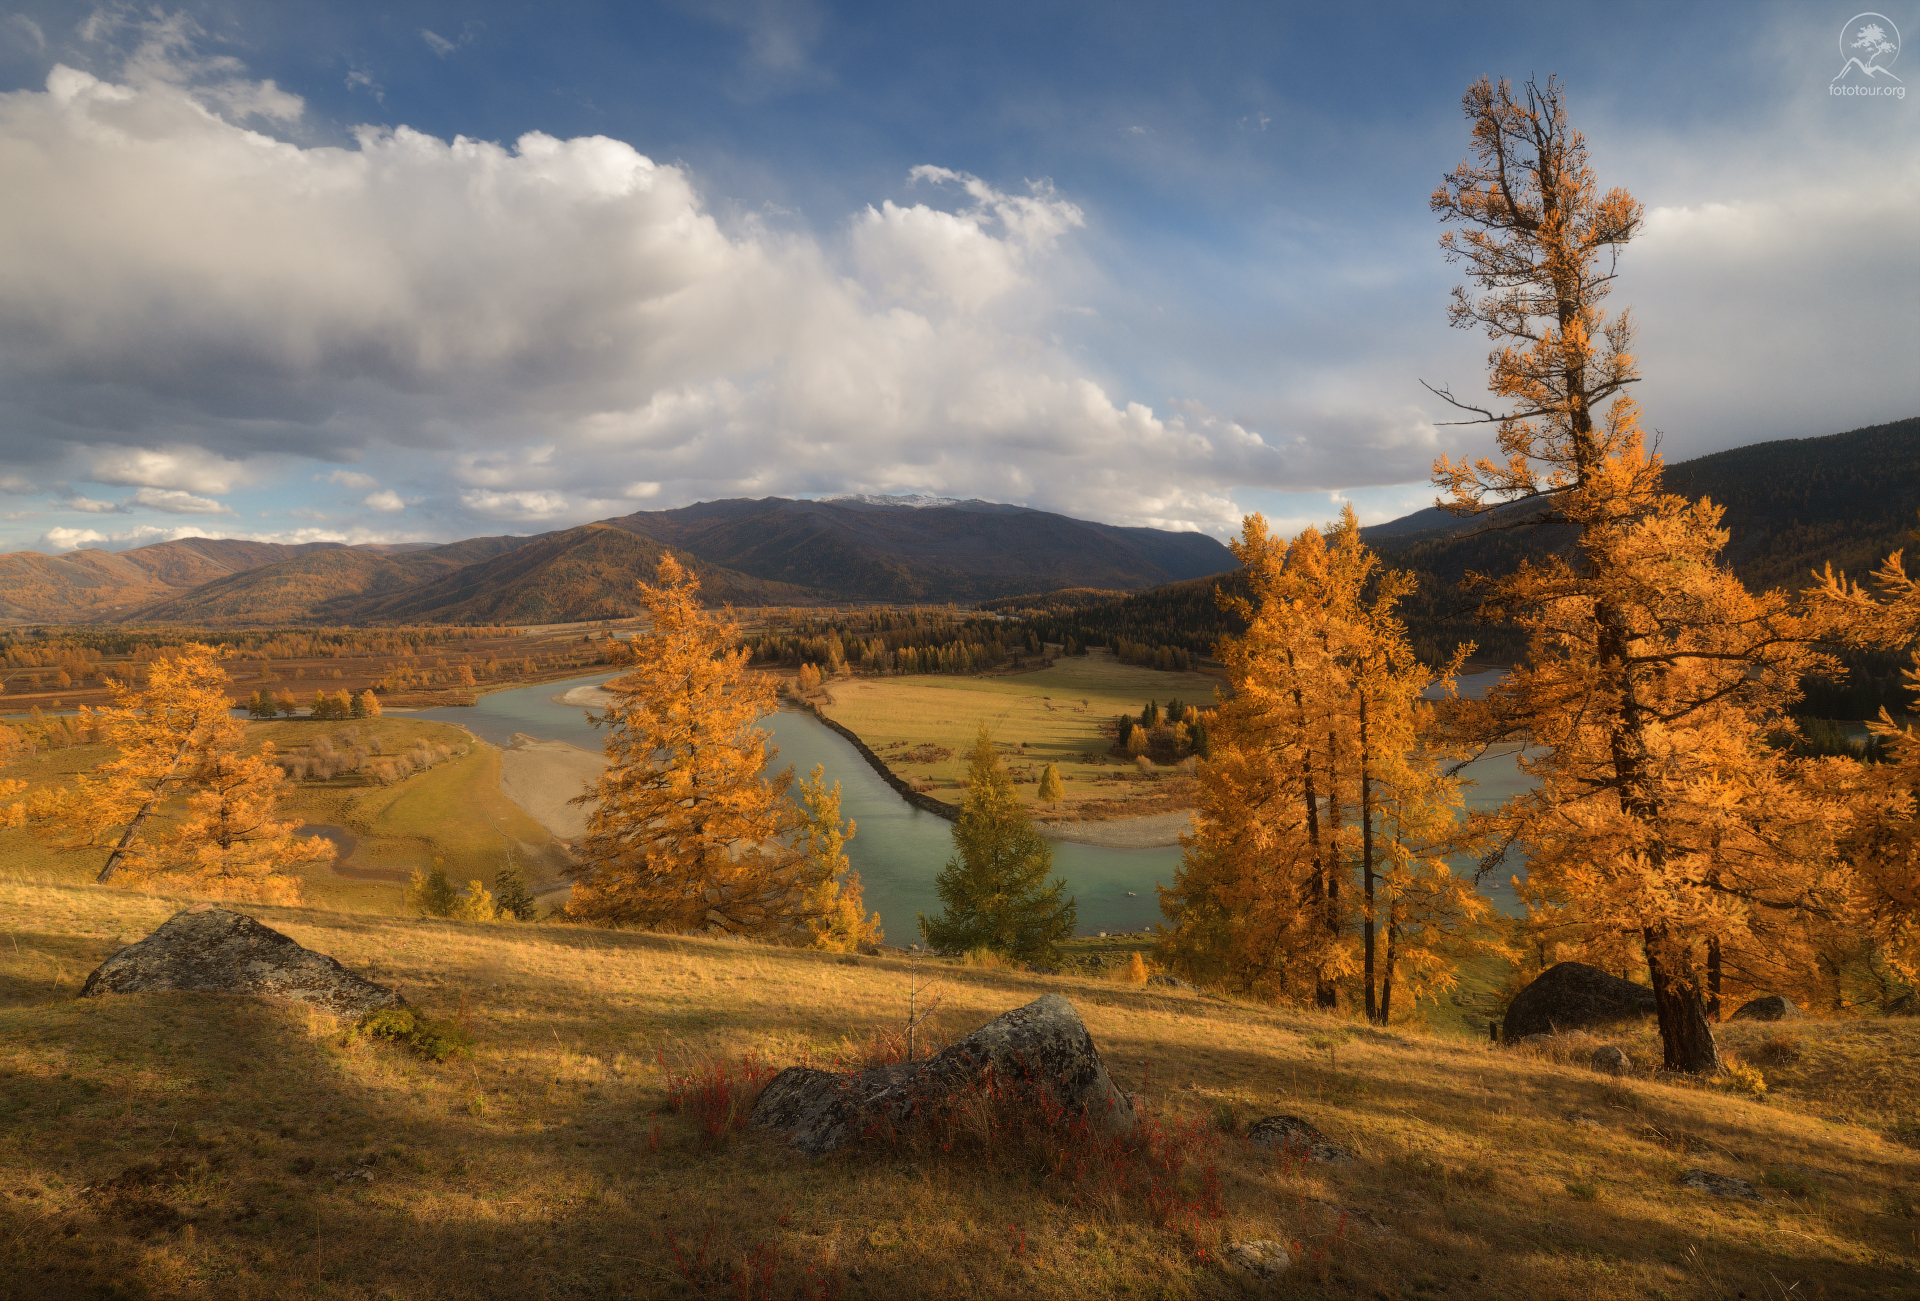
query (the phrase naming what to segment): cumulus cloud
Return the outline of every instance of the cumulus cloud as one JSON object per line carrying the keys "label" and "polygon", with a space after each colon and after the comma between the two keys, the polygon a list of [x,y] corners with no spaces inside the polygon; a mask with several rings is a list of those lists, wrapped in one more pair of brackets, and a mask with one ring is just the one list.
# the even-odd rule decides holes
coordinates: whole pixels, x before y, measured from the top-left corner
{"label": "cumulus cloud", "polygon": [[73,496],[54,503],[57,507],[93,514],[123,514],[131,512],[131,507],[127,502],[116,503],[92,499],[82,496]]}
{"label": "cumulus cloud", "polygon": [[[569,520],[608,496],[679,502],[720,495],[863,489],[999,496],[1135,522],[1173,517],[1211,526],[1232,513],[1224,495],[1234,481],[1279,482],[1286,470],[1280,451],[1228,422],[1156,414],[1113,398],[1045,336],[1048,261],[1087,218],[1042,180],[1011,191],[947,167],[920,166],[906,179],[927,201],[866,208],[846,231],[847,276],[828,246],[759,229],[723,230],[682,168],[659,164],[620,140],[526,134],[510,146],[365,127],[352,148],[302,146],[230,122],[234,88],[217,104],[175,80],[113,83],[60,66],[42,91],[0,95],[0,146],[13,182],[0,202],[0,258],[20,271],[0,309],[1,372],[23,428],[61,426],[90,460],[92,480],[204,495],[227,492],[290,452],[339,461],[410,446],[452,451],[464,509],[485,520]],[[71,400],[79,388],[113,395],[114,425],[92,424]],[[1191,484],[1185,507],[1126,480]],[[375,488],[373,476],[342,470],[324,476],[343,487]],[[391,511],[394,499],[377,493],[362,504]]]}
{"label": "cumulus cloud", "polygon": [[[1236,493],[1418,481],[1437,452],[1461,450],[1414,384],[1424,376],[1470,391],[1484,345],[1441,330],[1439,289],[1426,337],[1461,349],[1462,370],[1432,371],[1381,310],[1334,341],[1275,348],[1267,392],[1207,394],[1206,358],[1192,361],[1174,395],[1209,399],[1145,405],[1058,335],[1069,319],[1112,333],[1130,330],[1128,287],[1098,285],[1078,250],[1088,210],[1041,179],[981,177],[929,163],[820,238],[718,219],[689,173],[610,137],[441,140],[403,126],[360,128],[349,146],[311,145],[298,98],[195,49],[178,23],[153,35],[111,78],[56,65],[42,89],[0,94],[0,266],[0,459],[23,485],[71,480],[153,491],[153,509],[224,510],[217,499],[291,472],[352,490],[363,510],[389,515],[413,504],[447,536],[492,523],[552,526],[652,505],[740,495],[921,492],[1009,500],[1117,522],[1218,530],[1237,523]],[[1727,420],[1728,388],[1765,428],[1748,438],[1830,429],[1860,409],[1861,368],[1836,354],[1865,348],[1885,407],[1916,404],[1898,291],[1920,272],[1900,225],[1920,200],[1910,152],[1872,176],[1882,200],[1820,174],[1749,199],[1733,186],[1655,208],[1644,243],[1628,253],[1620,300],[1639,303],[1654,422]],[[784,10],[755,66],[801,76],[816,27],[806,10]],[[1870,307],[1857,342],[1826,330],[1813,309],[1835,297]],[[381,487],[431,465],[451,482],[417,504]],[[1384,280],[1300,289],[1383,304]],[[730,0],[718,21],[746,23],[765,6]],[[1807,222],[1845,236],[1809,253]],[[1782,406],[1801,427],[1778,431]]]}
{"label": "cumulus cloud", "polygon": [[182,491],[143,487],[134,492],[127,500],[126,505],[143,507],[167,513],[206,515],[235,514],[230,508],[219,501]]}

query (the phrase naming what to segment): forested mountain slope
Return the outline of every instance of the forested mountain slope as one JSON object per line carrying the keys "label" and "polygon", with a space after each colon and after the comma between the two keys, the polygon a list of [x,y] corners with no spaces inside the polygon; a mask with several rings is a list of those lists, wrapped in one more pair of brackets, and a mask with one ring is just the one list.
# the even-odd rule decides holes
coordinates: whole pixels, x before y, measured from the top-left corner
{"label": "forested mountain slope", "polygon": [[769,498],[706,503],[671,511],[641,512],[607,522],[682,549],[708,562],[766,579],[796,584],[848,599],[895,601],[972,601],[1065,587],[1133,590],[1232,569],[1232,556],[1217,540],[1200,533],[1111,526],[1021,507],[974,501],[918,507],[873,500],[804,501]]}

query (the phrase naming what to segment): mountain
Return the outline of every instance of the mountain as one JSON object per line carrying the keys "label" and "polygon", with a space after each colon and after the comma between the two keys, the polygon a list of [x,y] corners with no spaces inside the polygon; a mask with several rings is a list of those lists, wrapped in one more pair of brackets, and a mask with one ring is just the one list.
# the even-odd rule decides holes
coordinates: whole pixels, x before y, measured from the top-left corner
{"label": "mountain", "polygon": [[[1751,590],[1804,587],[1825,563],[1862,578],[1892,551],[1907,548],[1920,504],[1920,417],[1825,436],[1760,443],[1668,465],[1663,473],[1666,490],[1691,498],[1706,497],[1724,508],[1723,525],[1731,536],[1722,558]],[[1487,519],[1465,520],[1431,508],[1362,532],[1394,566],[1415,572],[1421,587],[1404,608],[1417,649],[1431,658],[1460,641],[1475,640],[1486,657],[1511,663],[1525,652],[1516,629],[1476,623],[1458,585],[1470,571],[1497,576],[1512,571],[1524,557],[1568,551],[1574,538],[1568,525],[1550,524],[1486,531],[1487,523],[1515,523],[1540,510],[1536,503],[1517,503]]]}
{"label": "mountain", "polygon": [[1233,569],[1232,553],[1207,534],[1102,525],[1028,508],[976,501],[915,504],[870,499],[804,500],[769,498],[725,500],[665,511],[637,513],[606,522],[684,550],[705,561],[760,578],[815,589],[841,599],[888,601],[974,601],[1067,587],[1094,587],[1130,591]]}
{"label": "mountain", "polygon": [[85,549],[54,557],[32,552],[0,553],[0,622],[116,622],[128,618],[135,610],[234,574],[295,557],[330,551],[361,551],[341,543],[279,544],[238,540],[194,538],[163,542],[123,552]]}
{"label": "mountain", "polygon": [[[362,550],[337,550],[292,558],[231,575],[132,613],[130,621],[218,626],[350,625],[424,623],[541,623],[623,617],[636,613],[635,581],[652,578],[665,546],[602,523],[537,536],[479,538],[385,557]],[[683,554],[681,558],[702,580],[704,593],[712,600],[749,604],[812,602],[818,594],[735,574]]]}

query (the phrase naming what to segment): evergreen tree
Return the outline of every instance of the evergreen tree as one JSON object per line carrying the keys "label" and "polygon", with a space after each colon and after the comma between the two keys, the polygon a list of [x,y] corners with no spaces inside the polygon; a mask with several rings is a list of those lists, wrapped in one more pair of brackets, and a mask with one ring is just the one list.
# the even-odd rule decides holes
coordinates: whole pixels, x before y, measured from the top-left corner
{"label": "evergreen tree", "polygon": [[524,876],[514,864],[510,863],[496,874],[493,896],[500,913],[524,921],[532,920],[537,914],[537,905]]}
{"label": "evergreen tree", "polygon": [[840,823],[840,783],[826,784],[823,765],[816,765],[809,777],[800,780],[801,801],[807,815],[804,836],[808,883],[804,909],[810,947],[842,952],[855,952],[863,945],[877,943],[882,934],[880,915],[865,913],[860,875],[852,867],[843,847],[858,829],[853,822]]}
{"label": "evergreen tree", "polygon": [[919,927],[928,944],[937,951],[953,953],[984,947],[1023,962],[1045,966],[1056,963],[1058,942],[1072,936],[1077,920],[1076,902],[1064,896],[1064,878],[1047,881],[1054,857],[1050,843],[1038,833],[997,753],[987,726],[983,724],[970,757],[968,792],[952,834],[956,851],[934,883],[945,910],[938,918],[919,917]]}

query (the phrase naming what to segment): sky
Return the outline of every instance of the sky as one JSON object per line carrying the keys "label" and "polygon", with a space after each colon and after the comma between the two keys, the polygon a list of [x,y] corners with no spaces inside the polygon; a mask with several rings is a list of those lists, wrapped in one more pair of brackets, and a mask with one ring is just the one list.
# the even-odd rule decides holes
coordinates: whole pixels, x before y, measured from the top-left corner
{"label": "sky", "polygon": [[530,6],[229,1],[173,7],[28,3],[0,9],[0,549],[58,551],[198,535],[360,543],[530,533],[716,498],[908,492],[1012,502],[1115,523],[1231,534],[1249,510],[1290,528],[1330,518],[1349,500],[1372,523],[1430,505],[1433,458],[1490,450],[1486,430],[1461,427],[1422,383],[1483,390],[1488,341],[1446,324],[1452,284],[1427,196],[1466,150],[1460,95],[1475,77],[1560,77],[1602,187],[1625,186],[1648,208],[1609,303],[1639,321],[1640,402],[1668,460],[1920,415],[1920,101],[1832,94],[1846,31],[1920,32],[1920,2],[1861,19],[1850,4],[1146,4],[841,4],[732,0]]}

